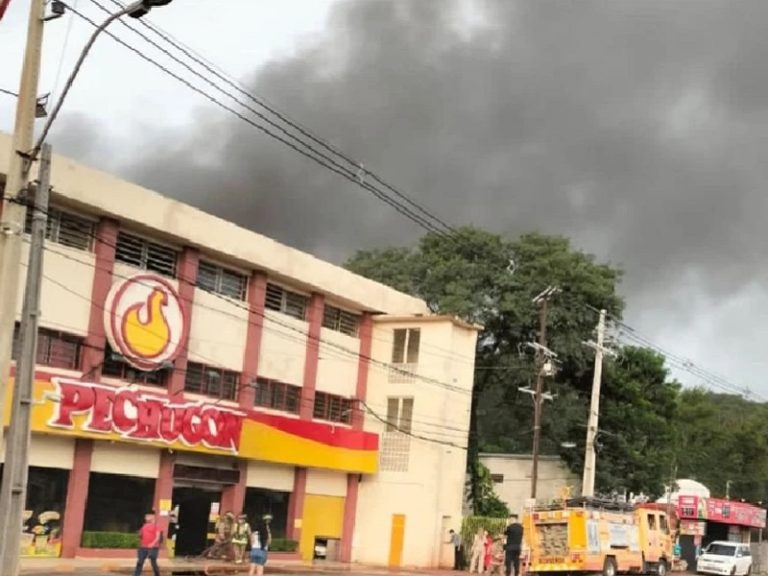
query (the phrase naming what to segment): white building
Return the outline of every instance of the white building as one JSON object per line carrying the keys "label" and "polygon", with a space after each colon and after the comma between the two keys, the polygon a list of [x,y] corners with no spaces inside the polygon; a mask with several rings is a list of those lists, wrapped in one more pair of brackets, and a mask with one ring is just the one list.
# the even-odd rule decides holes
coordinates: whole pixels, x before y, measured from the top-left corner
{"label": "white building", "polygon": [[[120,555],[120,550],[93,549],[101,533],[132,533],[146,510],[157,509],[164,527],[178,510],[175,546],[179,554],[199,553],[205,545],[211,515],[227,511],[272,515],[275,537],[298,541],[301,557],[311,559],[316,541],[329,542],[343,561],[429,567],[452,562],[446,531],[460,526],[471,391],[477,328],[448,317],[431,316],[426,303],[134,184],[55,155],[52,167],[52,203],[45,257],[32,441],[29,500],[30,528],[43,510],[60,512],[62,537],[45,543],[27,538],[26,553],[72,556]],[[0,134],[0,167],[8,166],[11,138]]]}
{"label": "white building", "polygon": [[[523,454],[502,454],[482,453],[479,461],[488,468],[493,479],[495,492],[511,511],[520,514],[531,494],[532,456]],[[569,487],[572,496],[578,496],[581,488],[581,479],[571,472],[565,463],[557,456],[551,456],[541,455],[539,459],[538,469],[537,496],[537,501],[547,501],[561,497],[563,488]]]}

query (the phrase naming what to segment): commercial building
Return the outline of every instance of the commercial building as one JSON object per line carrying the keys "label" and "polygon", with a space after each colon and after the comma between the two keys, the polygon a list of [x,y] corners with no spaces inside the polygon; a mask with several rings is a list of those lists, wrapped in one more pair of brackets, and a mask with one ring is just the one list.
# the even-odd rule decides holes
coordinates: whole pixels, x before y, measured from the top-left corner
{"label": "commercial building", "polygon": [[[311,559],[317,545],[342,560],[387,565],[436,566],[453,562],[446,531],[460,526],[477,328],[452,318],[431,315],[425,303],[179,202],[55,155],[52,166],[52,197],[45,254],[30,460],[27,554],[118,555],[121,535],[135,531],[145,510],[156,509],[179,555],[198,554],[205,546],[212,516],[229,511],[271,515],[274,537],[297,541],[302,558]],[[8,166],[10,138],[0,134],[0,166]]]}
{"label": "commercial building", "polygon": [[[509,508],[511,512],[522,513],[531,493],[532,455],[525,454],[480,453],[480,461],[490,472],[496,494]],[[571,497],[580,495],[581,479],[572,472],[560,457],[540,454],[538,466],[537,497],[540,502],[546,502],[562,497],[565,488]]]}

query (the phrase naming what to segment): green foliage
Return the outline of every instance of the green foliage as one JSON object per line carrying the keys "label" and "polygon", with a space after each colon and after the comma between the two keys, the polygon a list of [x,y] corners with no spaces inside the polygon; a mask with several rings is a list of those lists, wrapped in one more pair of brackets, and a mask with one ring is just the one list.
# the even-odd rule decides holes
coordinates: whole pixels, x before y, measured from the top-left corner
{"label": "green foliage", "polygon": [[473,509],[477,517],[496,518],[500,518],[504,519],[508,517],[510,512],[506,504],[500,500],[494,489],[493,480],[490,472],[486,466],[479,462],[476,464],[477,488],[478,492],[476,498],[473,502]]}
{"label": "green foliage", "polygon": [[466,516],[463,520],[461,530],[461,536],[465,549],[470,549],[475,535],[479,529],[487,530],[491,536],[496,537],[501,536],[506,527],[506,518],[475,516]]}
{"label": "green foliage", "polygon": [[278,538],[273,538],[270,544],[269,548],[271,552],[294,552],[298,550],[298,541],[294,540]]}
{"label": "green foliage", "polygon": [[678,400],[678,417],[676,453],[677,477],[694,479],[705,484],[712,492],[713,496],[724,497],[727,491],[727,483],[730,482],[730,497],[754,501],[765,501],[768,490],[768,405],[749,401],[737,395],[717,394],[700,389],[682,390]]}
{"label": "green foliage", "polygon": [[[558,394],[555,402],[545,403],[542,424],[542,454],[560,454],[574,472],[581,476],[594,353],[582,343],[592,338],[597,319],[594,309],[606,309],[611,316],[619,318],[625,304],[616,289],[622,272],[574,248],[566,238],[529,233],[513,240],[475,228],[460,228],[457,241],[427,233],[416,246],[359,252],[345,265],[351,270],[424,299],[434,312],[453,314],[485,327],[478,339],[469,439],[470,500],[476,513],[488,515],[505,514],[479,461],[479,452],[531,453],[533,402],[517,390],[534,382],[534,360],[525,343],[536,338],[538,325],[537,310],[531,299],[551,284],[563,290],[552,300],[548,321],[548,346],[558,354],[558,373],[546,383],[547,390]],[[738,396],[715,394],[702,390],[684,390],[668,376],[663,357],[647,349],[628,347],[618,350],[618,358],[604,360],[598,445],[597,490],[604,493],[625,491],[658,496],[673,477],[699,479],[716,495],[724,496],[729,482],[731,497],[757,501],[768,496],[768,405],[750,402]],[[575,448],[562,448],[564,442],[577,444]],[[511,258],[513,273],[508,270]]]}
{"label": "green foliage", "polygon": [[139,538],[137,533],[104,532],[88,531],[84,531],[82,537],[81,544],[83,548],[112,549],[134,549],[139,547]]}
{"label": "green foliage", "polygon": [[523,344],[537,337],[538,315],[532,299],[551,284],[563,289],[551,307],[548,324],[549,347],[556,351],[561,362],[559,373],[552,387],[560,396],[558,402],[546,405],[543,426],[542,451],[557,454],[562,442],[584,434],[579,425],[585,420],[586,406],[584,399],[590,387],[592,354],[581,342],[591,337],[597,317],[590,307],[607,309],[611,314],[620,315],[624,304],[615,290],[622,273],[613,267],[595,262],[593,257],[573,248],[567,238],[528,233],[514,241],[476,228],[467,227],[460,229],[457,242],[432,234],[425,235],[415,247],[359,252],[345,265],[351,270],[423,298],[434,312],[456,315],[483,326],[476,350],[476,373],[471,412],[468,467],[471,479],[470,499],[476,509],[484,506],[477,465],[480,451],[529,452],[531,448],[532,408],[530,397],[517,390],[533,382],[534,358]]}

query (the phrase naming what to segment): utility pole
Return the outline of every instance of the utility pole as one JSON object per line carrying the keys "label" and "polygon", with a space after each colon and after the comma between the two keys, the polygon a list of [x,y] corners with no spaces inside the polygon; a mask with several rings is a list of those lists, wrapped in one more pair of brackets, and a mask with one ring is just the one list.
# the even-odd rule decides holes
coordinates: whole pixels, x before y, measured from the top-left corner
{"label": "utility pole", "polygon": [[546,362],[553,354],[548,349],[546,343],[546,329],[549,299],[559,291],[553,287],[549,287],[533,300],[539,307],[539,332],[536,350],[536,366],[537,374],[535,391],[533,395],[534,405],[534,414],[531,485],[531,499],[535,500],[537,495],[538,465],[540,448],[542,405],[545,398],[543,388]]}
{"label": "utility pole", "polygon": [[597,343],[584,343],[595,348],[595,356],[594,371],[589,416],[588,420],[583,478],[582,497],[594,497],[596,466],[596,455],[595,444],[597,440],[602,369],[604,346],[606,311],[601,309],[597,329]]}
{"label": "utility pole", "polygon": [[[19,90],[11,154],[3,200],[0,210],[0,283],[0,414],[4,413],[2,407],[9,375],[19,282],[21,246],[26,210],[21,195],[26,191],[30,166],[27,155],[32,148],[43,35],[45,0],[31,0],[26,45]],[[0,445],[2,442],[3,426],[0,426]]]}
{"label": "utility pole", "polygon": [[49,197],[51,153],[50,145],[44,144],[41,150],[38,182],[34,198],[34,210],[20,333],[20,349],[14,386],[11,422],[6,447],[6,455],[0,491],[0,576],[18,576],[21,531],[26,501],[31,412],[33,405],[33,389],[35,372],[42,272]]}

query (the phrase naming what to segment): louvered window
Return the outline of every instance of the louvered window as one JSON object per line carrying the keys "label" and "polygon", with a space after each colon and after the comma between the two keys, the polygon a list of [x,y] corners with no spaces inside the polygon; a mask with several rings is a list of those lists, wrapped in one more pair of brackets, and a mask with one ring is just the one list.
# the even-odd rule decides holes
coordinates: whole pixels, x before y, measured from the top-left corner
{"label": "louvered window", "polygon": [[[85,218],[51,207],[48,212],[46,231],[46,239],[55,243],[82,250],[89,250],[92,246],[95,230],[94,222]],[[26,214],[25,233],[31,233],[31,229],[34,212],[34,208],[28,208]]]}
{"label": "louvered window", "polygon": [[347,335],[354,337],[358,335],[358,331],[360,320],[360,316],[333,306],[326,305],[324,308],[323,323],[323,327],[340,332]]}
{"label": "louvered window", "polygon": [[352,402],[349,398],[321,392],[316,392],[313,411],[313,417],[317,419],[348,424],[351,420]]}
{"label": "louvered window", "polygon": [[[80,364],[80,358],[83,342],[83,338],[67,333],[43,328],[39,328],[37,341],[36,364],[46,366],[65,369],[77,369]],[[20,327],[18,323],[14,327],[12,358],[18,360],[21,346],[20,333]]]}
{"label": "louvered window", "polygon": [[205,261],[200,261],[198,271],[197,285],[204,290],[220,294],[234,299],[245,300],[247,285],[247,279],[246,275],[222,267]]}
{"label": "louvered window", "polygon": [[177,261],[177,251],[167,246],[124,232],[120,232],[117,239],[116,254],[117,260],[144,270],[155,272],[166,276],[175,277]]}
{"label": "louvered window", "polygon": [[267,284],[265,306],[267,309],[277,311],[287,315],[305,321],[308,302],[308,297],[304,295],[286,290],[280,286],[269,283]]}
{"label": "louvered window", "polygon": [[239,387],[240,375],[236,372],[209,367],[198,363],[188,362],[185,378],[185,391],[195,393],[202,394],[225,400],[235,400]]}
{"label": "louvered window", "polygon": [[262,378],[258,378],[255,387],[255,406],[297,414],[299,412],[301,393],[301,387],[273,380]]}
{"label": "louvered window", "polygon": [[385,431],[381,438],[380,455],[380,467],[382,471],[397,472],[407,472],[409,468],[410,452],[410,445],[414,402],[413,398],[389,397],[387,404],[387,414]]}

